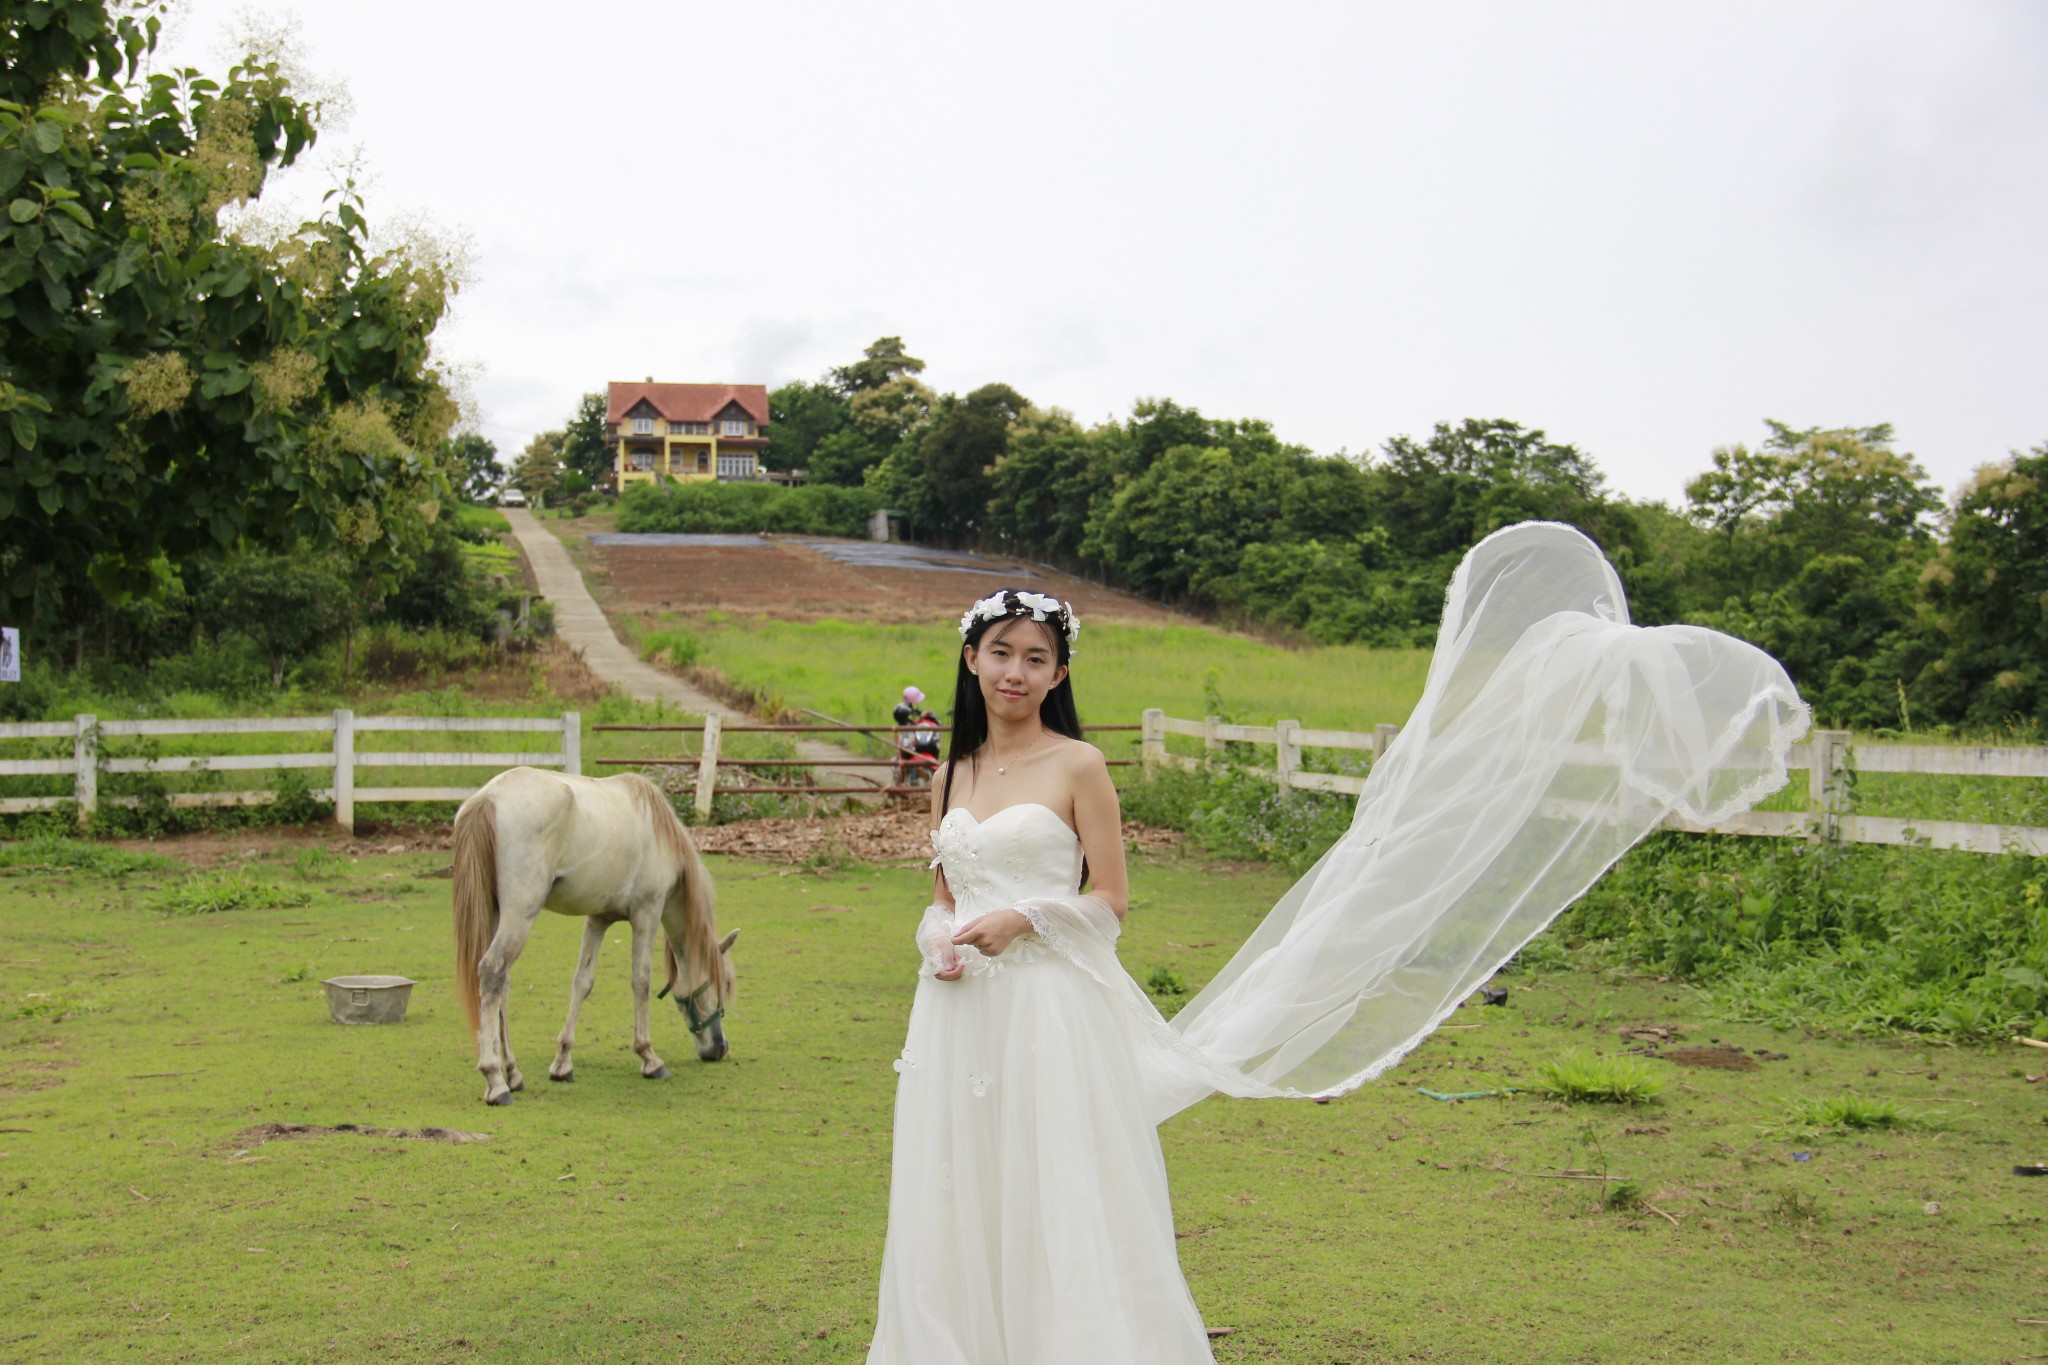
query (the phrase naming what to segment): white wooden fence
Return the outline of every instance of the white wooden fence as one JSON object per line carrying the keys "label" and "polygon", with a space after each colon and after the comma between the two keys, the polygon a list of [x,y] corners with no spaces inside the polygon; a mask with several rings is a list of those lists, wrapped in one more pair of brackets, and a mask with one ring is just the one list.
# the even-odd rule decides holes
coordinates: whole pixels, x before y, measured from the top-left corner
{"label": "white wooden fence", "polygon": [[[1989,853],[2014,852],[2048,857],[2048,828],[1855,814],[1846,807],[1844,771],[2048,779],[2048,747],[1973,747],[1855,742],[1847,731],[1820,730],[1790,751],[1788,766],[1809,772],[1807,811],[1751,811],[1709,827],[1671,816],[1663,827],[1681,832],[1805,838],[1817,842],[1911,845]],[[1220,761],[1227,743],[1275,747],[1274,769],[1246,769],[1288,788],[1355,794],[1363,791],[1364,776],[1303,770],[1302,751],[1310,747],[1362,751],[1377,760],[1400,730],[1384,723],[1370,733],[1308,729],[1289,719],[1268,727],[1227,724],[1212,716],[1198,721],[1170,717],[1157,708],[1143,712],[1141,756],[1148,772],[1165,765],[1197,770]],[[1203,739],[1205,753],[1199,758],[1167,752],[1168,734]]]}
{"label": "white wooden fence", "polygon": [[[357,804],[416,801],[460,801],[476,791],[474,786],[358,787],[358,768],[505,768],[524,765],[581,773],[581,714],[567,711],[558,718],[357,717],[351,710],[337,710],[329,716],[244,719],[104,721],[85,713],[68,722],[0,724],[0,740],[71,738],[73,752],[69,758],[0,759],[0,777],[70,775],[72,794],[0,798],[0,814],[55,808],[74,801],[81,826],[90,820],[101,801],[99,773],[179,774],[200,772],[326,769],[328,785],[311,788],[311,796],[333,802],[335,822],[352,834]],[[333,735],[329,749],[285,754],[234,754],[113,757],[101,755],[102,742],[108,738],[267,734],[316,733]],[[559,735],[559,750],[538,752],[358,750],[357,736],[381,732],[446,733],[515,732]],[[168,793],[169,804],[183,807],[260,804],[277,799],[274,789]],[[108,796],[108,804],[137,804],[141,798]]]}

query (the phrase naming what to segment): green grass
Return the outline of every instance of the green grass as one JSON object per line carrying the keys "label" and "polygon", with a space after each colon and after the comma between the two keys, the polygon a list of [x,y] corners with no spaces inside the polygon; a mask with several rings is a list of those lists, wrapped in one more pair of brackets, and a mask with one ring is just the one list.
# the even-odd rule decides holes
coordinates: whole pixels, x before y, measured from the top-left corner
{"label": "green grass", "polygon": [[97,877],[116,878],[138,873],[159,873],[176,869],[176,861],[157,854],[130,851],[100,843],[57,836],[46,835],[33,838],[0,842],[0,869],[29,869],[41,871],[73,871]]}
{"label": "green grass", "polygon": [[[1427,651],[1391,651],[1352,647],[1285,648],[1196,626],[1101,626],[1084,629],[1072,676],[1083,721],[1135,724],[1147,707],[1161,707],[1170,715],[1196,719],[1215,710],[1214,699],[1239,723],[1263,724],[1290,717],[1307,725],[1370,729],[1374,723],[1404,721],[1420,695],[1428,660]],[[690,625],[705,646],[706,661],[734,679],[789,701],[860,723],[885,723],[905,684],[922,686],[935,710],[950,707],[959,642],[951,621],[915,626],[829,620],[812,623],[731,620]]]}
{"label": "green grass", "polygon": [[[629,1052],[622,930],[613,930],[581,1029],[575,1086],[543,1080],[578,943],[574,925],[549,918],[515,971],[514,1042],[533,1081],[514,1108],[486,1109],[450,981],[444,855],[369,856],[309,885],[286,851],[243,864],[250,876],[311,887],[308,906],[164,918],[151,889],[78,872],[0,878],[0,1173],[7,1243],[0,1309],[8,1360],[859,1362],[866,1349],[884,1225],[893,1081],[916,965],[909,937],[926,889],[921,867],[787,869],[715,859],[722,928],[742,927],[731,1061],[702,1066],[666,1004],[655,1028],[672,1080],[643,1082]],[[1223,1362],[1976,1361],[2037,1352],[2041,1336],[2011,1319],[2048,1316],[2037,1272],[2045,1242],[2040,1193],[2008,1171],[2048,1151],[2040,1094],[2006,1053],[1779,1035],[1710,1016],[1697,992],[1636,978],[1568,972],[1517,976],[1506,1007],[1466,1010],[1383,1080],[1329,1106],[1208,1100],[1163,1128],[1183,1264]],[[1530,1095],[1442,1104],[1416,1094],[1527,1086],[1536,1066],[1639,1019],[1793,1054],[1756,1072],[1675,1071],[1657,1110],[1562,1105]],[[1286,884],[1271,871],[1149,859],[1136,864],[1125,961],[1206,982]],[[1877,1068],[1900,1103],[1954,1111],[1949,1132],[1849,1130],[1804,1161],[1757,1126],[1799,1097],[1861,1092]],[[403,1026],[345,1029],[326,1022],[321,977],[395,971],[420,982]],[[488,1140],[460,1145],[352,1132],[258,1143],[247,1131],[268,1122],[469,1130]],[[1615,1183],[1631,1184],[1647,1208],[1605,1198]]]}

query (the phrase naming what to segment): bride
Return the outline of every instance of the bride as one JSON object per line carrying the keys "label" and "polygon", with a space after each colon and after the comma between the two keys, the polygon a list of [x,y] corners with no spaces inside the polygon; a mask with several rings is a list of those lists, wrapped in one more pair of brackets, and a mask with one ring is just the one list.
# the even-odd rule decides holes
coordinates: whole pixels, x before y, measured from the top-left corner
{"label": "bride", "polygon": [[1204,1329],[1179,1270],[1163,1157],[1118,1006],[1081,968],[1051,950],[1024,909],[1034,898],[1083,899],[1111,937],[1128,904],[1118,800],[1101,752],[1082,740],[1067,670],[1079,622],[1069,606],[1032,592],[1002,592],[975,604],[963,620],[951,759],[933,784],[935,895],[917,935],[924,959],[899,1070],[889,1223],[871,1365],[973,1365],[1212,1361]]}
{"label": "bride", "polygon": [[916,935],[923,960],[899,1071],[889,1222],[870,1365],[1165,1365],[1214,1359],[1178,1263],[1157,1124],[1207,1095],[1332,1098],[1391,1067],[1640,838],[1670,815],[1713,825],[1784,785],[1787,750],[1806,728],[1806,710],[1779,664],[1750,645],[1699,627],[1633,627],[1617,576],[1595,545],[1570,527],[1528,522],[1488,536],[1455,574],[1424,694],[1396,742],[1374,762],[1350,829],[1278,904],[1224,970],[1168,1023],[1114,955],[1128,894],[1117,800],[1101,753],[1081,740],[1068,670],[1080,622],[1067,604],[1034,592],[998,591],[963,615],[950,760],[934,785],[934,896]]}

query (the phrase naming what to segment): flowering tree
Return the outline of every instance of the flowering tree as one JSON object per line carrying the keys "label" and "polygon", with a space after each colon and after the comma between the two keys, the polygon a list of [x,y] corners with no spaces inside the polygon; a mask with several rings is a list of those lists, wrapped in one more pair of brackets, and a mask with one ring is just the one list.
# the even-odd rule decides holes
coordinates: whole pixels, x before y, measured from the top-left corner
{"label": "flowering tree", "polygon": [[64,622],[151,592],[172,565],[247,549],[336,548],[370,572],[417,549],[447,489],[435,452],[456,411],[427,348],[454,284],[446,267],[413,251],[373,252],[362,204],[351,186],[332,193],[320,218],[264,240],[223,227],[223,212],[257,198],[272,170],[292,164],[314,141],[319,107],[296,96],[276,62],[249,57],[217,81],[192,70],[140,74],[156,39],[164,0],[0,0],[0,415],[0,612]]}

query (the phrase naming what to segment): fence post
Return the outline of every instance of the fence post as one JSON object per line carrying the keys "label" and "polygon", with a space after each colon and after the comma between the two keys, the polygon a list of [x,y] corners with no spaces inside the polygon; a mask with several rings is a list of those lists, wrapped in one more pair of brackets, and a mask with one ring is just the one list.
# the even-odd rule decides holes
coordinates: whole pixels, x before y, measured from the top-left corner
{"label": "fence post", "polygon": [[1375,762],[1384,757],[1400,730],[1400,726],[1387,723],[1375,724],[1373,735],[1373,758]]}
{"label": "fence post", "polygon": [[75,716],[74,761],[75,766],[74,793],[78,823],[82,830],[91,823],[97,804],[97,778],[98,744],[97,717],[91,714],[79,714]]}
{"label": "fence post", "polygon": [[1841,784],[1839,774],[1850,735],[1847,731],[1815,730],[1810,737],[1809,806],[1808,840],[1815,844],[1839,842],[1840,830]]}
{"label": "fence post", "polygon": [[1223,744],[1217,731],[1222,719],[1215,715],[1204,716],[1204,766],[1213,766],[1223,752]]}
{"label": "fence post", "polygon": [[1277,735],[1276,776],[1278,784],[1283,794],[1291,791],[1294,775],[1300,765],[1300,746],[1296,737],[1301,725],[1297,720],[1279,720],[1276,726]]}
{"label": "fence post", "polygon": [[352,710],[337,708],[334,712],[333,767],[332,781],[334,817],[336,824],[349,835],[354,836],[354,734]]}
{"label": "fence post", "polygon": [[1142,770],[1146,778],[1150,779],[1163,764],[1166,752],[1165,745],[1164,712],[1162,708],[1147,708],[1142,712],[1141,754]]}
{"label": "fence post", "polygon": [[721,730],[721,718],[714,714],[706,717],[700,753],[695,808],[699,819],[710,819],[716,782]]}
{"label": "fence post", "polygon": [[581,775],[582,771],[580,744],[581,733],[580,712],[564,712],[561,717],[562,733],[561,740],[562,756],[562,772],[571,775]]}

